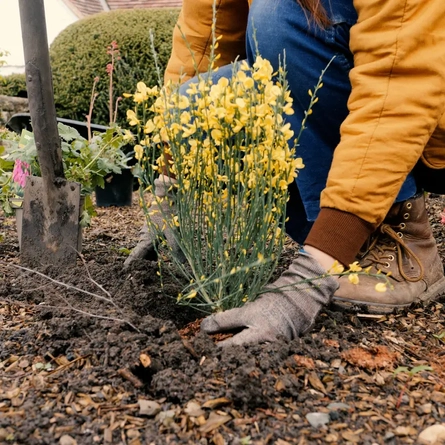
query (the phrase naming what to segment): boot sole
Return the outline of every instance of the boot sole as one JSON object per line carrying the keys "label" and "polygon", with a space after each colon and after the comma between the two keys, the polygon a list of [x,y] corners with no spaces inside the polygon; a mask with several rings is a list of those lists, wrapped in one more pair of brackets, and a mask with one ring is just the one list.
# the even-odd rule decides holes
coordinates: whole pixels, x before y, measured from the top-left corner
{"label": "boot sole", "polygon": [[336,297],[334,297],[331,303],[331,308],[348,312],[359,312],[364,310],[368,313],[373,314],[389,314],[410,307],[412,304],[421,302],[426,303],[430,302],[440,297],[445,294],[445,276],[440,279],[431,286],[416,299],[412,302],[400,305],[383,304],[373,303],[367,303],[362,301],[350,300],[346,300]]}

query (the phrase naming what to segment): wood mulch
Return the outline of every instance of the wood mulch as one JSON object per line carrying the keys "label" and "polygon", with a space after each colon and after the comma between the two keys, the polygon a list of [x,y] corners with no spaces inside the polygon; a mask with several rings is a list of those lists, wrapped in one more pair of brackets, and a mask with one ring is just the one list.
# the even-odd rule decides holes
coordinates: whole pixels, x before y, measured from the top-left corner
{"label": "wood mulch", "polygon": [[[40,269],[43,274],[66,285],[60,285],[45,277],[13,267],[20,264],[17,239],[13,219],[0,217],[0,405],[0,444],[86,444],[162,445],[167,444],[257,445],[320,444],[391,444],[445,443],[433,438],[432,425],[445,425],[445,340],[444,297],[425,308],[419,305],[392,315],[347,314],[325,309],[312,330],[302,338],[289,342],[218,349],[213,339],[199,332],[199,313],[176,305],[178,282],[165,282],[161,289],[155,262],[142,261],[129,271],[121,270],[126,253],[136,242],[142,215],[138,205],[125,208],[101,208],[84,235],[82,258],[71,270],[62,272],[55,266]],[[429,200],[431,221],[441,255],[445,259],[445,227],[440,224],[440,212],[445,206],[444,198],[432,196]],[[297,247],[289,242],[281,264],[287,263]]]}

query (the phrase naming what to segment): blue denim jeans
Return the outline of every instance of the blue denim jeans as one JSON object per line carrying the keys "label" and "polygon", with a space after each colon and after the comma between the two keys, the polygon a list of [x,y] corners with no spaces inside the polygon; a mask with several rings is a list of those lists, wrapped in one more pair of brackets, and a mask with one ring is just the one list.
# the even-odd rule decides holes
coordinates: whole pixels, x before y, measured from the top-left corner
{"label": "blue denim jeans", "polygon": [[[253,0],[250,10],[246,44],[248,62],[252,63],[255,59],[256,53],[269,60],[276,70],[285,53],[288,83],[294,102],[293,106],[295,114],[286,118],[297,136],[310,101],[309,88],[313,91],[321,74],[331,59],[335,56],[323,78],[324,85],[318,94],[319,100],[307,122],[307,128],[302,134],[296,150],[297,157],[302,157],[306,168],[301,170],[295,184],[291,184],[287,213],[289,218],[286,228],[287,233],[299,243],[303,243],[320,209],[320,194],[325,187],[333,156],[334,151],[340,140],[340,125],[348,114],[347,103],[351,88],[348,74],[353,65],[353,56],[349,48],[349,30],[358,18],[352,0],[322,0],[331,20],[332,25],[325,29],[321,29],[311,22],[307,13],[300,6],[296,0]],[[403,201],[415,195],[417,186],[411,173],[403,184],[396,201]],[[232,73],[232,65],[221,68],[212,75],[214,82],[223,77],[230,77]]]}
{"label": "blue denim jeans", "polygon": [[[250,63],[254,60],[257,48],[261,56],[269,60],[276,68],[278,64],[278,57],[285,54],[289,85],[294,101],[295,115],[286,117],[297,135],[310,99],[307,91],[314,88],[322,71],[334,55],[335,57],[322,79],[324,85],[318,94],[319,100],[307,122],[307,129],[303,132],[297,148],[297,156],[302,157],[305,165],[296,181],[298,187],[291,187],[291,199],[288,206],[289,223],[286,228],[290,236],[299,242],[303,242],[320,209],[320,194],[325,187],[333,156],[333,152],[340,140],[340,125],[348,114],[347,103],[351,88],[348,74],[353,65],[353,56],[349,48],[349,30],[358,18],[352,0],[322,0],[333,24],[326,29],[321,29],[309,21],[307,15],[296,0],[253,0],[250,11],[247,35],[247,55]],[[413,176],[409,175],[398,195],[397,201],[405,200],[416,194],[416,185]]]}

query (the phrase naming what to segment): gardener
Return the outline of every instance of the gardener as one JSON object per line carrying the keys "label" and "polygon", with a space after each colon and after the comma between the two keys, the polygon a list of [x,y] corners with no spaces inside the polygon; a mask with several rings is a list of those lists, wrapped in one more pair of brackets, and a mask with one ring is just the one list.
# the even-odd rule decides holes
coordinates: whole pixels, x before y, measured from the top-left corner
{"label": "gardener", "polygon": [[[224,35],[219,45],[221,66],[245,56],[250,63],[255,59],[257,46],[260,55],[269,60],[276,68],[285,49],[289,85],[293,96],[295,114],[287,119],[297,132],[309,103],[308,90],[313,88],[326,65],[335,56],[324,76],[318,103],[299,142],[297,153],[303,158],[305,165],[291,191],[286,232],[305,247],[287,271],[258,300],[243,307],[214,315],[202,321],[202,329],[209,333],[245,328],[224,344],[239,344],[274,340],[281,336],[291,339],[309,330],[322,307],[332,300],[339,307],[365,306],[370,311],[389,312],[417,301],[433,300],[445,292],[445,278],[426,212],[423,190],[445,194],[445,4],[443,0],[255,0],[250,4],[242,0],[219,0],[217,4],[216,35]],[[166,79],[187,79],[194,74],[193,61],[182,34],[191,46],[200,71],[206,71],[212,20],[212,0],[184,0],[179,20],[180,28],[175,30],[172,55],[166,73]],[[347,266],[358,259],[362,267],[386,273],[392,286],[384,293],[376,291],[377,277],[361,275],[359,285],[351,284],[347,278],[328,277],[309,286],[291,288],[289,284],[321,275],[331,268],[335,261]],[[146,255],[154,245],[147,232],[127,262]],[[230,75],[230,67],[218,70],[218,75]],[[157,194],[166,191],[160,186]]]}

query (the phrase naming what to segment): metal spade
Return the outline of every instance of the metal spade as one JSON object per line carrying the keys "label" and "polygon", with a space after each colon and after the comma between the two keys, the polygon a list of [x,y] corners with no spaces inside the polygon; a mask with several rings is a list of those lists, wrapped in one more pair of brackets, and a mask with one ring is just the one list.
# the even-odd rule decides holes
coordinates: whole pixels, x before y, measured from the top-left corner
{"label": "metal spade", "polygon": [[24,195],[21,249],[21,261],[33,266],[53,264],[64,266],[75,263],[77,257],[79,230],[80,198],[80,184],[67,181],[64,176],[61,147],[57,126],[56,113],[53,94],[51,69],[49,55],[44,6],[43,0],[19,0],[20,15],[24,50],[26,79],[31,119],[37,150],[37,155],[41,171],[41,177],[31,176],[27,178]]}

